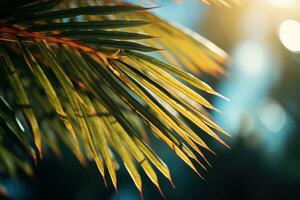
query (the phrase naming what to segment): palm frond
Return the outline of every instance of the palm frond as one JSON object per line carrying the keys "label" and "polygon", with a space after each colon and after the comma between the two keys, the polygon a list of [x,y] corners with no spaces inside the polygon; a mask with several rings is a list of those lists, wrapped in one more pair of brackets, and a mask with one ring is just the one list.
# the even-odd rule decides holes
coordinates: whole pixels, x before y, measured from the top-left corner
{"label": "palm frond", "polygon": [[[197,1],[205,3],[209,5],[211,4],[215,5],[224,6],[230,7],[232,5],[236,5],[241,3],[245,1],[246,0],[199,0]],[[122,2],[121,0],[103,0],[101,1],[105,4],[109,4],[119,2],[121,1]],[[183,0],[174,0],[174,2],[178,3],[182,3],[185,1]],[[155,2],[155,0],[147,0],[149,1],[145,1],[148,2]]]}
{"label": "palm frond", "polygon": [[[18,148],[23,148],[23,154],[32,157],[37,160],[34,149],[38,150],[40,159],[47,145],[56,155],[60,154],[57,144],[57,138],[61,139],[76,156],[81,163],[85,164],[87,159],[94,160],[105,181],[106,167],[113,185],[117,190],[117,179],[115,166],[116,156],[120,157],[139,191],[143,189],[138,167],[142,168],[154,184],[160,189],[154,166],[173,184],[168,167],[150,147],[148,133],[145,126],[160,140],[164,142],[188,165],[200,176],[192,160],[196,161],[205,169],[208,162],[204,156],[203,149],[213,152],[201,137],[187,125],[187,121],[193,123],[213,138],[228,147],[217,133],[228,134],[208,117],[205,109],[219,111],[201,95],[192,89],[197,88],[204,92],[224,98],[210,86],[186,71],[198,74],[202,71],[214,75],[225,74],[223,66],[227,59],[226,53],[196,33],[176,25],[172,25],[149,12],[147,8],[124,3],[115,3],[111,5],[96,4],[92,6],[86,1],[54,1],[50,0],[18,1],[7,0],[1,2],[0,6],[4,8],[0,15],[0,34],[1,88],[0,136],[1,166],[6,166],[1,171],[12,171],[18,165],[30,174],[29,158],[25,159],[11,148],[11,143]],[[143,52],[152,52],[164,56],[164,61],[148,55]],[[33,145],[29,132],[33,137]]]}

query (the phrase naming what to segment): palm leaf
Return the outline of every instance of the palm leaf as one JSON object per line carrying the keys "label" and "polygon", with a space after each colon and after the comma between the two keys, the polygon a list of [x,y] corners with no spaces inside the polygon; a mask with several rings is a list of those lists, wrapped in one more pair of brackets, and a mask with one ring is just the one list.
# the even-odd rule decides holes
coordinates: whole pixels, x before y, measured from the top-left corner
{"label": "palm leaf", "polygon": [[[34,148],[38,150],[40,159],[45,145],[59,156],[59,149],[56,143],[57,136],[63,141],[83,164],[89,159],[94,160],[102,176],[106,179],[106,167],[113,185],[117,190],[117,177],[114,165],[116,155],[122,160],[134,183],[141,193],[142,183],[138,168],[142,168],[153,183],[160,189],[158,178],[153,165],[173,184],[168,167],[149,145],[149,137],[145,127],[152,132],[154,136],[165,143],[188,165],[201,177],[192,159],[206,169],[207,161],[204,154],[204,149],[213,153],[202,137],[191,129],[187,122],[193,123],[213,138],[227,146],[218,134],[229,134],[207,117],[206,109],[218,111],[215,107],[192,88],[196,88],[204,92],[224,98],[211,87],[190,73],[198,74],[204,72],[214,75],[225,74],[223,66],[227,59],[226,53],[199,35],[177,25],[172,25],[149,12],[147,8],[124,3],[114,3],[107,5],[108,1],[91,6],[87,1],[78,1],[75,8],[69,1],[40,1],[17,1],[7,0],[0,3],[5,8],[0,15],[0,45],[1,79],[0,102],[0,129],[0,161],[5,167],[1,170],[13,174],[18,166],[31,174],[28,155],[36,159]],[[11,137],[17,138],[15,148],[23,148],[24,155],[19,155],[11,148],[7,148]],[[163,61],[142,52],[152,52],[164,56]]]}

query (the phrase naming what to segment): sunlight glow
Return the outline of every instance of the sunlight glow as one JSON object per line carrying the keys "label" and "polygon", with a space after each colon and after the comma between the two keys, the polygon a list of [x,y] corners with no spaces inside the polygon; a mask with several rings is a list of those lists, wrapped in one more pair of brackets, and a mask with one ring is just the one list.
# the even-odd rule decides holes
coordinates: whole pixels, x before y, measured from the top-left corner
{"label": "sunlight glow", "polygon": [[269,4],[275,7],[286,8],[294,8],[295,5],[296,7],[296,2],[297,4],[296,0],[266,0]]}
{"label": "sunlight glow", "polygon": [[241,73],[245,74],[249,76],[255,76],[262,72],[262,71],[267,63],[268,62],[266,53],[264,48],[258,43],[254,41],[246,41],[242,43],[241,43],[236,50],[235,57],[237,66]]}
{"label": "sunlight glow", "polygon": [[300,52],[300,23],[294,20],[287,20],[281,23],[279,30],[279,37],[282,43],[285,47],[291,51],[296,52]]}

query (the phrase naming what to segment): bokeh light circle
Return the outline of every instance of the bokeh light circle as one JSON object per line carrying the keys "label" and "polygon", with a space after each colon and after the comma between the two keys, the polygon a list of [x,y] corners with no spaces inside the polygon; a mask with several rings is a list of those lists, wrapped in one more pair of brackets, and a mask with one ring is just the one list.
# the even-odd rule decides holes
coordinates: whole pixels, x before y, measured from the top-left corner
{"label": "bokeh light circle", "polygon": [[280,40],[285,47],[289,50],[293,52],[300,52],[300,23],[294,20],[286,20],[282,22],[279,29],[279,36]]}

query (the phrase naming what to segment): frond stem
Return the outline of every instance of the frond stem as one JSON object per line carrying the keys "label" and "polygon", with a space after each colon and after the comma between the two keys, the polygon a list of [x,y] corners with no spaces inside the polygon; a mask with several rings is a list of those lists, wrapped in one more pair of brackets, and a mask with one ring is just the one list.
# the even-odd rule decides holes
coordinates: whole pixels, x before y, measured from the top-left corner
{"label": "frond stem", "polygon": [[[107,62],[107,59],[116,59],[119,57],[116,55],[108,55],[93,48],[80,43],[73,40],[71,40],[67,38],[55,37],[47,35],[37,32],[33,32],[25,30],[21,30],[17,28],[11,27],[0,27],[0,33],[10,34],[16,36],[20,36],[28,38],[30,38],[38,40],[46,40],[47,42],[54,43],[60,45],[66,45],[72,48],[83,51],[83,52],[95,55],[99,57],[100,57],[103,62]],[[11,39],[4,38],[0,38],[0,40],[11,41]]]}

